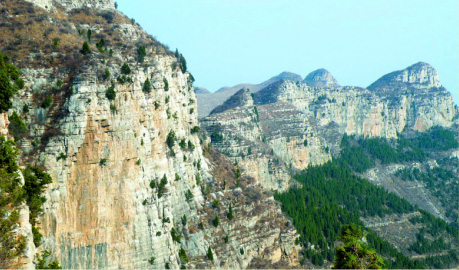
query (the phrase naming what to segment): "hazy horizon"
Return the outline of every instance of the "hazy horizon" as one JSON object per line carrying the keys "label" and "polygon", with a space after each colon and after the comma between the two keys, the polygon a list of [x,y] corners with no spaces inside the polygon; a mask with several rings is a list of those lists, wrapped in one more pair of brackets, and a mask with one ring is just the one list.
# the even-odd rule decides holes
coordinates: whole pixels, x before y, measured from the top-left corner
{"label": "hazy horizon", "polygon": [[387,73],[403,69],[420,61],[428,63],[438,71],[442,84],[452,93],[455,103],[459,104],[459,12],[459,1],[454,0],[436,1],[425,0],[385,1],[334,0],[316,1],[294,0],[255,0],[248,2],[240,0],[225,0],[217,1],[203,0],[187,1],[183,0],[155,1],[140,0],[134,1],[118,0],[118,9],[134,19],[151,34],[172,50],[178,49],[186,58],[189,70],[196,79],[195,86],[203,87],[213,92],[225,86],[232,86],[242,83],[260,83],[284,71],[295,72],[304,78],[309,72],[321,68],[327,69],[341,85],[348,85],[366,87]]}

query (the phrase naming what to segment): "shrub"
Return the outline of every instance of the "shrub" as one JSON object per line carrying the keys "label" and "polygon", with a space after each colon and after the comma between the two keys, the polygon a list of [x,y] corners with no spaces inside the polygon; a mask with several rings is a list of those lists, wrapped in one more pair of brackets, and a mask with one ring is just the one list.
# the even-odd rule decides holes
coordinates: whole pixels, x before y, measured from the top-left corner
{"label": "shrub", "polygon": [[137,51],[138,57],[138,61],[142,63],[143,61],[144,63],[144,59],[146,55],[146,51],[145,46],[142,46],[142,45],[138,47]]}
{"label": "shrub", "polygon": [[185,250],[184,250],[182,246],[179,251],[179,257],[182,263],[186,263],[184,264],[188,263],[189,260]]}
{"label": "shrub", "polygon": [[184,139],[182,139],[179,144],[179,145],[181,149],[181,150],[185,150],[187,145],[186,142],[186,140]]}
{"label": "shrub", "polygon": [[116,93],[114,89],[115,89],[115,85],[112,83],[110,87],[106,90],[105,95],[107,98],[107,99],[111,101],[115,99],[116,97]]}
{"label": "shrub", "polygon": [[151,83],[149,79],[147,78],[144,83],[142,89],[142,91],[146,93],[150,93],[151,91]]}
{"label": "shrub", "polygon": [[91,40],[92,33],[91,29],[88,29],[87,32],[87,38],[90,43]]}
{"label": "shrub", "polygon": [[131,78],[130,77],[125,75],[120,75],[122,76],[118,76],[117,79],[118,83],[123,84],[127,83],[131,83],[133,82]]}
{"label": "shrub", "polygon": [[154,265],[154,263],[156,258],[153,256],[147,261],[152,265]]}
{"label": "shrub", "polygon": [[219,205],[219,200],[218,199],[214,199],[212,202],[212,207],[217,208]]}
{"label": "shrub", "polygon": [[193,151],[195,148],[194,144],[190,141],[188,141],[188,149],[191,151]]}
{"label": "shrub", "polygon": [[127,75],[131,73],[131,70],[127,63],[124,63],[121,68],[121,73]]}
{"label": "shrub", "polygon": [[219,223],[219,218],[217,215],[213,220],[212,222],[214,226],[214,227],[218,227]]}
{"label": "shrub", "polygon": [[150,183],[150,187],[153,189],[157,188],[156,187],[156,181],[155,180],[151,180]]}
{"label": "shrub", "polygon": [[103,166],[107,165],[107,159],[106,158],[102,158],[101,160],[100,158],[99,165],[99,166]]}
{"label": "shrub", "polygon": [[43,235],[39,232],[39,228],[38,228],[34,226],[32,226],[32,230],[33,240],[35,247],[36,247],[40,246]]}
{"label": "shrub", "polygon": [[240,250],[240,254],[243,255],[244,255],[244,250],[241,246]]}
{"label": "shrub", "polygon": [[43,211],[42,206],[46,199],[45,197],[42,197],[42,192],[43,194],[46,185],[53,182],[51,176],[39,168],[37,167],[27,166],[23,171],[24,180],[24,184],[23,188],[25,192],[26,197],[26,201],[29,207],[30,214],[29,215],[29,221],[33,227],[35,226],[37,217]]}
{"label": "shrub", "polygon": [[229,236],[227,233],[224,238],[224,242],[227,243],[229,242]]}
{"label": "shrub", "polygon": [[159,186],[158,187],[158,198],[161,198],[163,195],[165,191],[165,187],[167,184],[167,179],[166,175],[164,175],[160,182]]}
{"label": "shrub", "polygon": [[110,76],[110,73],[108,69],[105,69],[103,78],[105,79],[103,80],[107,80]]}
{"label": "shrub", "polygon": [[84,42],[82,46],[82,49],[80,51],[81,54],[86,55],[91,53],[91,50],[88,43],[86,42]]}
{"label": "shrub", "polygon": [[99,51],[100,52],[104,52],[105,41],[102,37],[96,44],[96,46]]}
{"label": "shrub", "polygon": [[175,143],[176,138],[175,133],[174,131],[170,131],[167,137],[166,142],[166,143],[171,150],[172,150],[173,147]]}
{"label": "shrub", "polygon": [[[24,85],[24,81],[20,77],[21,73],[19,69],[11,63],[9,57],[2,53],[0,53],[0,113],[4,112],[12,107],[12,103],[11,99],[17,90],[22,88]],[[14,85],[10,82],[14,80]]]}
{"label": "shrub", "polygon": [[171,236],[173,240],[174,241],[178,242],[179,244],[181,240],[181,237],[178,231],[174,228],[172,228],[171,231]]}
{"label": "shrub", "polygon": [[213,254],[211,249],[210,246],[209,246],[207,254],[207,258],[212,261],[214,260]]}
{"label": "shrub", "polygon": [[61,152],[57,158],[57,162],[58,161],[61,159],[66,159],[67,157],[67,155]]}
{"label": "shrub", "polygon": [[24,103],[23,108],[22,110],[24,114],[27,114],[29,111],[29,107],[26,103],[25,105]]}
{"label": "shrub", "polygon": [[229,220],[232,220],[234,218],[233,213],[232,206],[230,203],[228,214],[227,216]]}
{"label": "shrub", "polygon": [[15,111],[14,110],[12,114],[9,118],[10,123],[8,127],[9,130],[12,135],[14,136],[15,140],[19,140],[21,138],[26,134],[27,130],[27,126]]}
{"label": "shrub", "polygon": [[53,101],[51,97],[50,98],[49,96],[45,98],[41,105],[42,108],[45,109],[49,108],[51,105]]}
{"label": "shrub", "polygon": [[185,197],[187,202],[191,202],[194,197],[193,193],[188,189],[186,193],[185,192]]}
{"label": "shrub", "polygon": [[164,88],[165,91],[169,91],[169,84],[167,79],[165,78],[163,78]]}
{"label": "shrub", "polygon": [[116,114],[117,113],[117,109],[115,105],[114,104],[110,104],[110,110],[112,114]]}
{"label": "shrub", "polygon": [[194,126],[191,130],[191,132],[192,134],[197,133],[200,131],[200,127],[198,126]]}

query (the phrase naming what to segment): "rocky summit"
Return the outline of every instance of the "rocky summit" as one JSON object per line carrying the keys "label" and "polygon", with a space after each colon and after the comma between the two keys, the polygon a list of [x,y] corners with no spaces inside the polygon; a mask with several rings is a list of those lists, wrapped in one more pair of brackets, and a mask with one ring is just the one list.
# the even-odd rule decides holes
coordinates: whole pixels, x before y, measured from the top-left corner
{"label": "rocky summit", "polygon": [[339,85],[335,78],[325,69],[318,69],[308,74],[303,81],[303,83],[307,84],[308,86],[315,87],[334,87],[339,86]]}
{"label": "rocky summit", "polygon": [[[249,96],[248,91],[241,90],[222,105],[216,108],[211,115],[200,120],[202,125],[209,135],[213,145],[223,153],[233,159],[261,184],[269,188],[286,189],[290,184],[290,170],[302,170],[311,165],[321,164],[331,159],[333,155],[339,152],[340,137],[344,134],[371,137],[397,138],[398,134],[407,129],[418,131],[424,131],[434,126],[452,127],[458,124],[458,108],[453,102],[451,94],[439,84],[437,72],[428,64],[418,63],[403,70],[387,74],[366,89],[359,87],[344,87],[327,85],[324,81],[323,87],[312,87],[303,82],[285,80],[276,82]],[[323,69],[309,74],[305,79],[319,81],[324,77],[330,82],[336,83]],[[242,103],[236,100],[245,100]]]}

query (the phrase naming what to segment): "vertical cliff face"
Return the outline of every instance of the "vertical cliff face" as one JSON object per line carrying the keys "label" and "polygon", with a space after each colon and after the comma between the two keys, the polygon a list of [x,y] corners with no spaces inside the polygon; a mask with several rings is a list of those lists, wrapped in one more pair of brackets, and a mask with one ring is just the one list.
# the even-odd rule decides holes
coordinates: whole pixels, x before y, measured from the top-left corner
{"label": "vertical cliff face", "polygon": [[[190,75],[184,70],[176,56],[118,11],[111,9],[112,1],[34,1],[35,6],[30,6],[22,1],[8,1],[1,4],[8,9],[22,5],[36,17],[43,17],[36,34],[52,44],[58,33],[67,33],[51,46],[38,46],[39,52],[32,53],[32,48],[23,48],[22,53],[10,49],[23,71],[25,86],[15,98],[13,111],[21,112],[26,104],[30,110],[21,114],[28,127],[28,134],[18,143],[26,160],[44,166],[54,179],[45,194],[44,213],[39,219],[41,232],[44,236],[38,251],[47,250],[52,252],[51,259],[58,259],[64,268],[165,268],[167,264],[174,269],[185,263],[189,267],[227,267],[244,268],[254,264],[269,266],[276,264],[287,266],[298,264],[298,248],[294,243],[296,232],[281,213],[279,206],[246,176],[233,174],[234,166],[215,153],[211,156],[204,156],[198,132],[196,100]],[[218,177],[220,163],[227,167],[228,173],[224,180]],[[33,250],[23,258],[30,268],[35,255]],[[82,43],[87,41],[92,52],[86,55],[82,55]],[[206,258],[208,247],[214,251],[214,262]],[[0,120],[0,129],[4,130],[8,120],[4,116]],[[234,219],[227,219],[229,205],[234,209]],[[146,57],[140,61],[139,52],[141,47],[145,47]],[[221,223],[215,227],[211,221],[218,215]],[[16,17],[10,17],[11,23],[27,16],[23,14]],[[229,243],[222,243],[224,235],[229,235]],[[64,29],[46,34],[45,29]],[[88,40],[88,29],[92,29],[92,40]],[[185,260],[181,248],[186,252],[189,262]],[[44,4],[48,5],[48,11],[41,9]],[[1,28],[4,34],[11,30]]]}
{"label": "vertical cliff face", "polygon": [[[233,106],[228,102],[215,109],[213,114],[201,120],[203,127],[211,134],[217,131],[222,135],[219,141],[213,143],[218,149],[235,160],[241,160],[240,164],[258,181],[269,188],[285,188],[289,184],[288,170],[303,169],[309,165],[320,164],[330,159],[334,153],[339,153],[339,144],[342,134],[346,133],[366,137],[377,137],[394,138],[405,129],[423,131],[435,125],[447,127],[458,121],[458,110],[449,92],[441,86],[437,73],[429,64],[418,63],[404,70],[391,73],[382,77],[367,89],[356,87],[339,87],[333,77],[325,70],[318,70],[308,75],[303,83],[285,80],[277,82],[253,94],[254,106],[259,114],[257,118],[240,117],[242,111],[247,112],[246,107]],[[255,136],[246,131],[247,127],[257,127]],[[238,149],[235,145],[243,140],[243,148],[252,150]],[[260,168],[274,168],[264,172],[260,173]],[[277,160],[280,166],[273,166]],[[278,172],[276,176],[272,179],[274,172]],[[310,87],[314,85],[321,87]]]}

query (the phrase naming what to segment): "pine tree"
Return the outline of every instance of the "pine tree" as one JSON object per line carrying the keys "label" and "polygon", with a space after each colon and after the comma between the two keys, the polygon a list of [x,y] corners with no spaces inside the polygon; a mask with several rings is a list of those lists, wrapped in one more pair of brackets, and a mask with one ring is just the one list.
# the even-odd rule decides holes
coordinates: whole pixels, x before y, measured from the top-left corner
{"label": "pine tree", "polygon": [[84,42],[82,46],[82,49],[79,51],[84,55],[86,55],[91,53],[91,50],[88,43],[86,42]]}
{"label": "pine tree", "polygon": [[232,220],[234,218],[233,213],[232,206],[230,203],[229,210],[228,215],[227,215],[229,220]]}
{"label": "pine tree", "polygon": [[336,248],[336,257],[334,262],[333,269],[379,269],[384,268],[384,263],[382,257],[377,254],[375,250],[371,249],[360,240],[365,236],[365,235],[361,228],[354,224],[350,225],[343,225],[340,232],[339,239],[345,244]]}
{"label": "pine tree", "polygon": [[210,246],[209,246],[207,254],[207,258],[212,261],[214,260],[213,254],[211,249]]}

